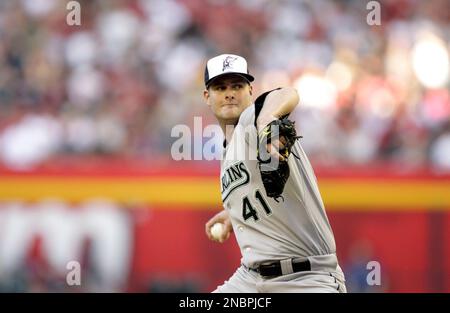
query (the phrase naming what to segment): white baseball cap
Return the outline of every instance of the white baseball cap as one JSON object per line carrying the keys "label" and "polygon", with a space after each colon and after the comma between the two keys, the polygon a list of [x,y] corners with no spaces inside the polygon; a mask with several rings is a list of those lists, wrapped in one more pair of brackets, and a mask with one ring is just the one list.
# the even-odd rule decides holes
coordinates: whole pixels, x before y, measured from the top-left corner
{"label": "white baseball cap", "polygon": [[247,61],[242,57],[237,55],[231,54],[223,54],[209,59],[206,65],[204,79],[206,88],[216,78],[226,74],[236,74],[242,76],[250,82],[254,81],[254,77],[250,75],[247,66]]}

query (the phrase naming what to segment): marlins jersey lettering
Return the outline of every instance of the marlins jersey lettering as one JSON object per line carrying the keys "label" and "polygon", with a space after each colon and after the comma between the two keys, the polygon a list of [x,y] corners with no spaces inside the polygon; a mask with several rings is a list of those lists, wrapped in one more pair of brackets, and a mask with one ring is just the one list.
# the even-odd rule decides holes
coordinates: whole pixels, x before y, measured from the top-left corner
{"label": "marlins jersey lettering", "polygon": [[[221,165],[221,189],[224,208],[229,211],[235,235],[242,254],[242,264],[253,269],[263,262],[289,258],[314,256],[334,254],[336,250],[334,238],[319,191],[315,175],[308,159],[298,140],[291,151],[299,158],[291,154],[288,160],[290,169],[290,176],[286,184],[282,195],[284,199],[278,202],[271,198],[267,197],[255,157],[249,157],[256,155],[257,139],[256,119],[267,93],[262,95],[242,113],[236,126],[231,140],[225,145]],[[245,154],[240,153],[244,146],[246,150]]]}

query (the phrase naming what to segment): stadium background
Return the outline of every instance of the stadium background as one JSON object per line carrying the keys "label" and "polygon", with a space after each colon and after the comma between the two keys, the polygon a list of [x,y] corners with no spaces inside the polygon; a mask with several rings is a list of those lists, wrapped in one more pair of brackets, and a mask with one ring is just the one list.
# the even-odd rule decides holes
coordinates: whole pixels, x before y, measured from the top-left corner
{"label": "stadium background", "polygon": [[[67,2],[54,0],[1,1],[0,7],[0,291],[37,292],[62,291],[138,291],[142,292],[209,291],[232,274],[239,263],[239,252],[233,238],[221,246],[206,240],[203,223],[220,207],[218,161],[174,161],[171,156],[172,128],[180,124],[193,126],[195,116],[203,116],[202,127],[216,123],[201,98],[204,60],[224,51],[245,55],[255,79],[255,93],[282,85],[296,86],[302,99],[293,116],[303,137],[302,143],[314,165],[336,240],[349,291],[372,292],[450,292],[450,169],[449,6],[447,1],[381,1],[381,26],[368,26],[366,1],[264,1],[185,0],[81,1],[81,26],[66,25]],[[81,262],[82,284],[77,288],[66,285],[67,263],[73,259]],[[367,262],[376,260],[381,266],[381,286],[367,286]],[[202,158],[193,146],[209,139],[192,133],[192,158]]]}

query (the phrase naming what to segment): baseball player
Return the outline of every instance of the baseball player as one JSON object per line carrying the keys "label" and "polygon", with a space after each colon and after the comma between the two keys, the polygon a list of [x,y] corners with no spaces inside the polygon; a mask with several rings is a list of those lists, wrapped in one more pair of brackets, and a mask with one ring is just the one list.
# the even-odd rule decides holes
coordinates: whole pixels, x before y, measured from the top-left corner
{"label": "baseball player", "polygon": [[[209,239],[222,243],[234,232],[242,254],[241,265],[230,279],[213,292],[239,293],[244,292],[346,292],[344,275],[338,263],[334,237],[324,207],[313,170],[300,144],[293,123],[287,119],[300,100],[294,88],[280,88],[264,93],[253,102],[251,82],[255,79],[249,73],[246,60],[239,55],[223,54],[208,60],[205,70],[205,82],[204,99],[216,117],[224,133],[224,148],[221,163],[221,190],[224,209],[209,220],[204,227]],[[256,157],[236,157],[235,151],[243,148],[256,152]],[[216,223],[223,223],[222,233],[215,237],[211,230]]]}

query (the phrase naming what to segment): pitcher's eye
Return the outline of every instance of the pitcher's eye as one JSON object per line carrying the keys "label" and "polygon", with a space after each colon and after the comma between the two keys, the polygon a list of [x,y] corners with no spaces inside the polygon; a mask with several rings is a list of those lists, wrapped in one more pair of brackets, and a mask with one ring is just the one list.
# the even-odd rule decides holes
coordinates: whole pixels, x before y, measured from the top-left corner
{"label": "pitcher's eye", "polygon": [[226,86],[222,85],[217,85],[213,87],[213,89],[218,91],[222,91],[226,90]]}

